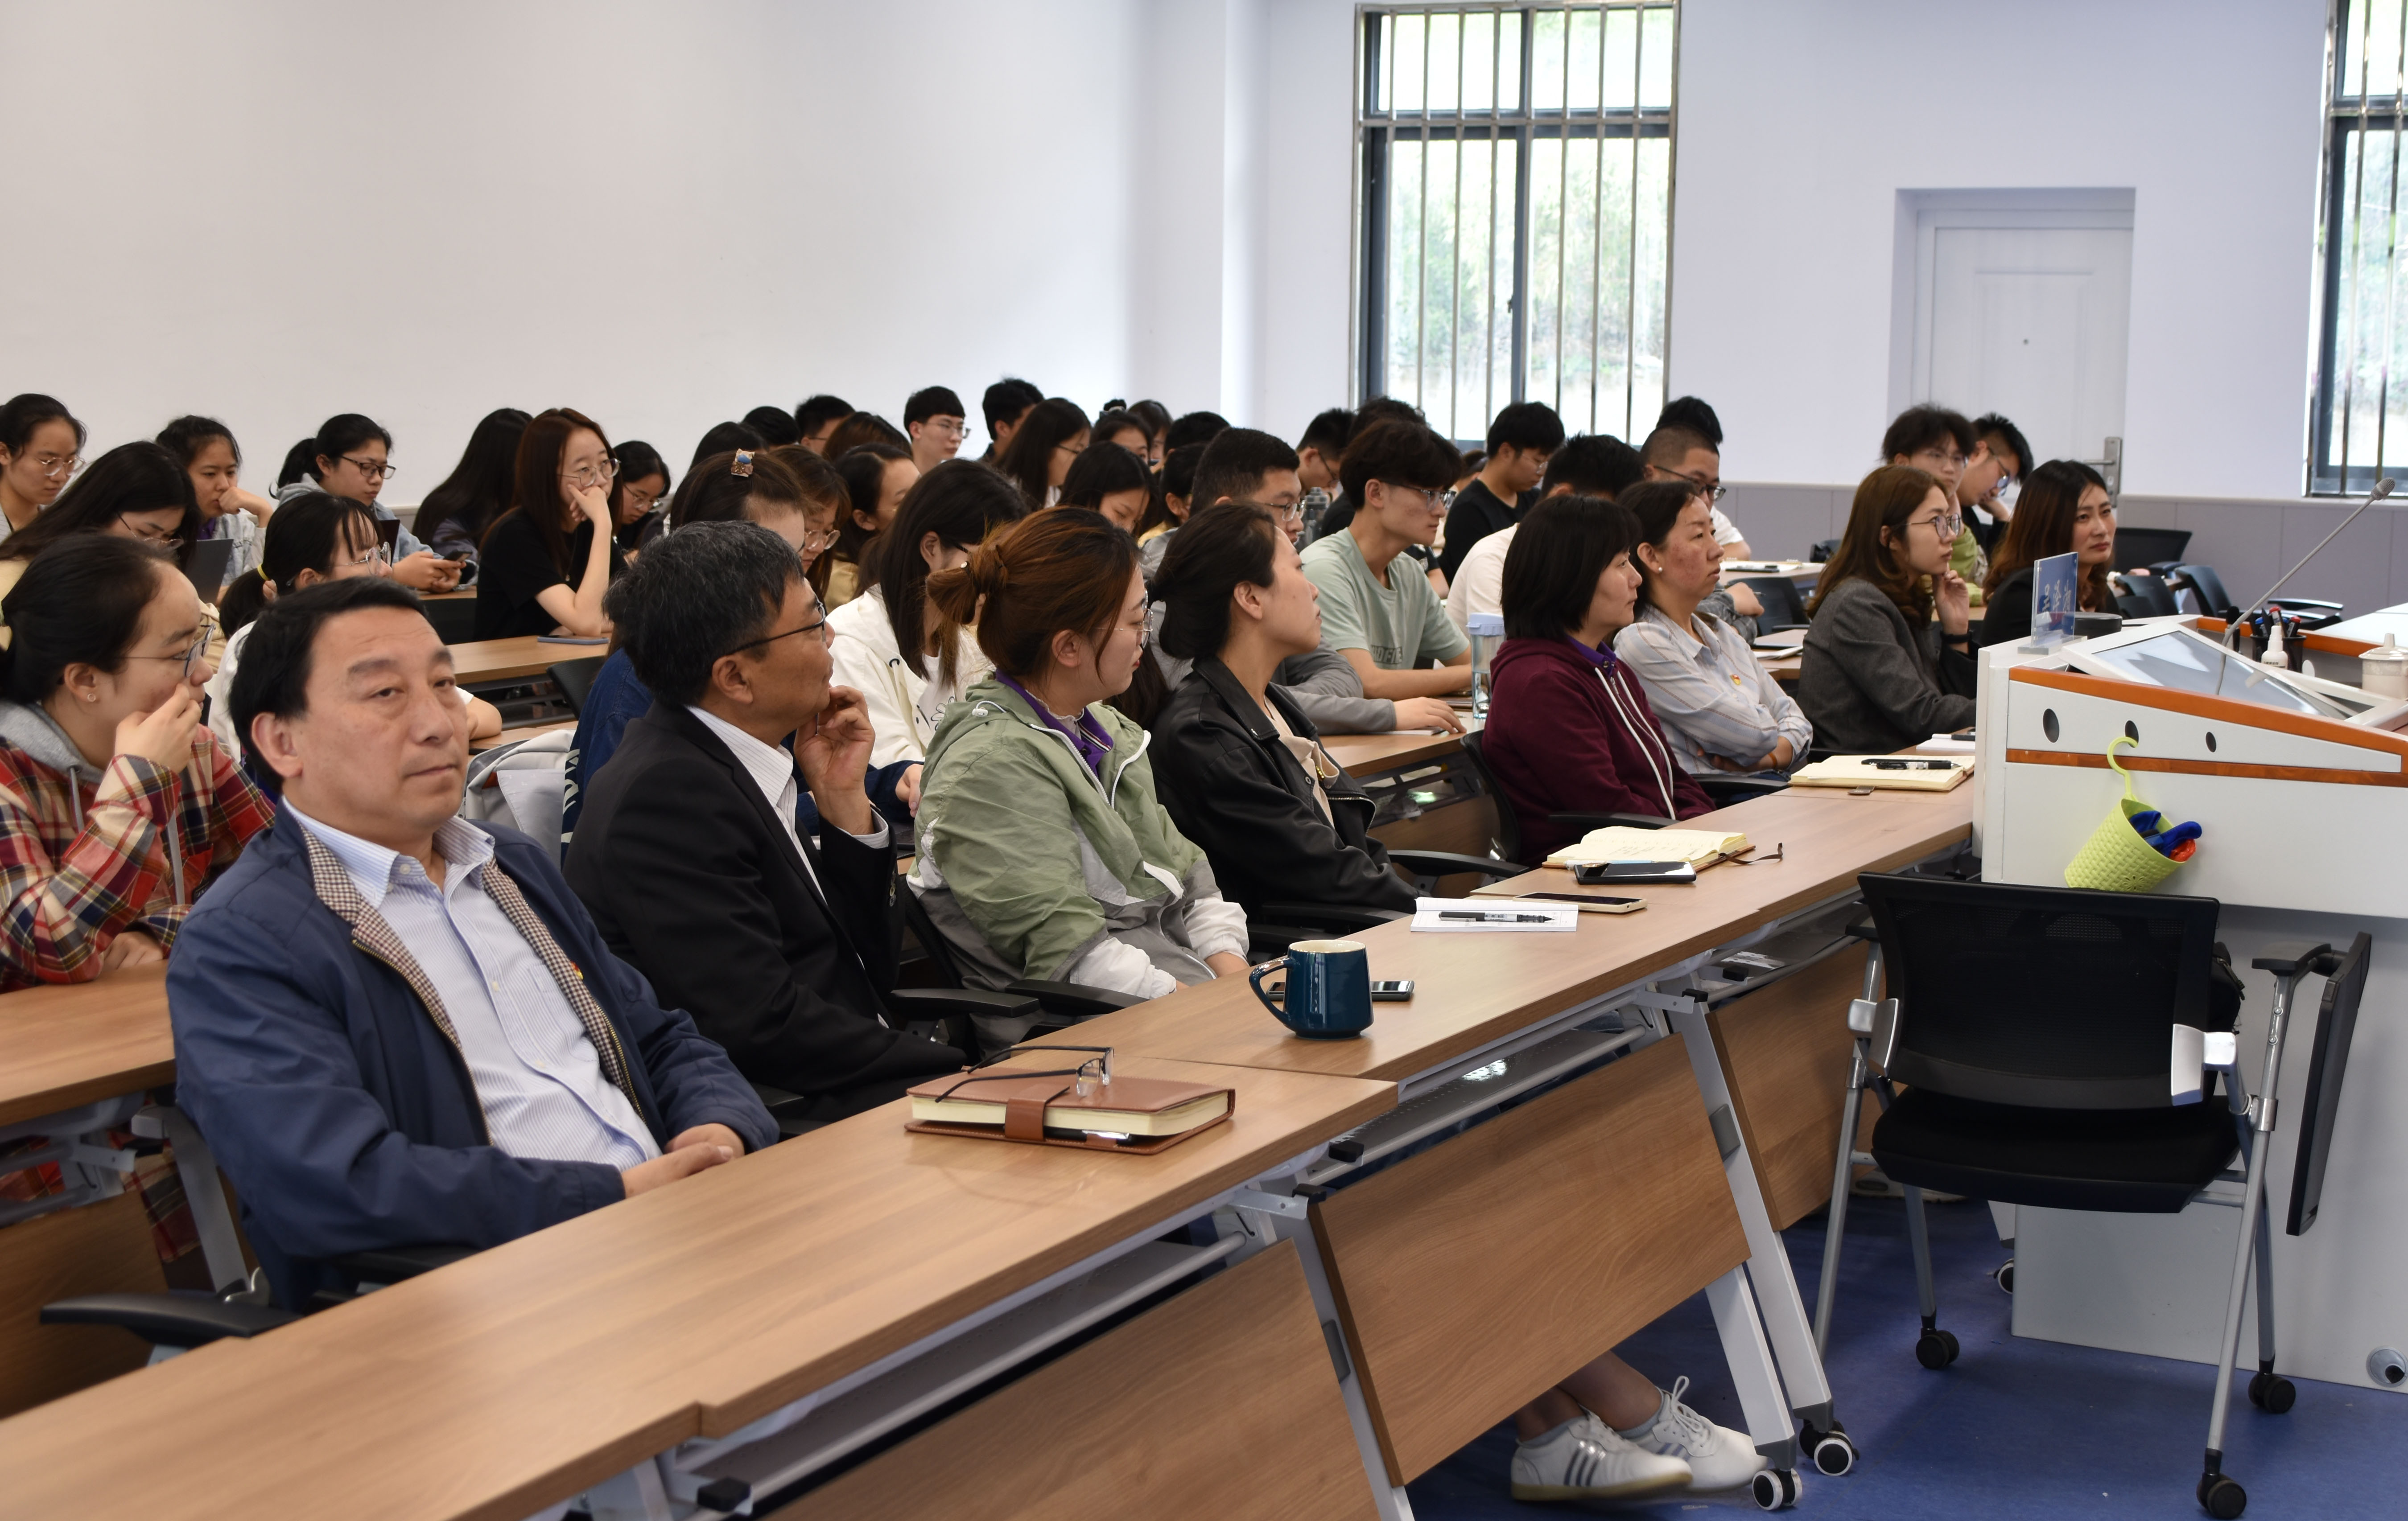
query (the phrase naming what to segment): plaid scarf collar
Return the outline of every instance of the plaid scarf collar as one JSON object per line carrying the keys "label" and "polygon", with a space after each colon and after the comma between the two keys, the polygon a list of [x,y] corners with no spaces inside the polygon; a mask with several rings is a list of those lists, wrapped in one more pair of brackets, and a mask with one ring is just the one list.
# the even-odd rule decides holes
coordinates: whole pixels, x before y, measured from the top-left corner
{"label": "plaid scarf collar", "polygon": [[[583,974],[567,957],[497,860],[488,860],[479,884],[543,962],[580,1022],[607,1076],[641,1114],[645,1108],[634,1090],[624,1050],[608,1017],[587,986]],[[378,909],[366,899],[339,858],[305,825],[300,828],[317,898],[352,929],[354,943],[399,973],[454,1049],[461,1047],[458,1034],[433,983]]]}

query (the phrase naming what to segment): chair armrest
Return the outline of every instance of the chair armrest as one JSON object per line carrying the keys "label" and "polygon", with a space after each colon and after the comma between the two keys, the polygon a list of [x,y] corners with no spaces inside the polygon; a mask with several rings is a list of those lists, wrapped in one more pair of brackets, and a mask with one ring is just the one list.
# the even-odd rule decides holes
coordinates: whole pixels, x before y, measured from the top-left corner
{"label": "chair armrest", "polygon": [[1672,818],[1636,813],[1617,812],[1613,813],[1562,813],[1549,815],[1550,822],[1563,828],[1574,830],[1584,834],[1595,829],[1616,826],[1653,830],[1670,828],[1674,822]]}
{"label": "chair armrest", "polygon": [[1692,776],[1708,797],[1719,802],[1738,801],[1786,790],[1790,783],[1785,777],[1774,778],[1747,775],[1715,775]]}
{"label": "chair armrest", "polygon": [[1361,931],[1412,916],[1400,911],[1343,905],[1271,903],[1263,904],[1261,917],[1267,921],[1283,926],[1295,925],[1317,930]]}
{"label": "chair armrest", "polygon": [[918,1018],[937,1019],[953,1014],[996,1016],[1026,1016],[1037,1009],[1040,1001],[1031,992],[1010,992],[965,988],[911,988],[893,989],[886,997],[896,1011]]}
{"label": "chair armrest", "polygon": [[2328,600],[2282,595],[2269,599],[2269,604],[2289,609],[2305,608],[2341,612],[2345,610],[2345,604]]}
{"label": "chair armrest", "polygon": [[1082,1018],[1101,1015],[1147,1002],[1140,997],[1084,985],[1023,978],[1009,985],[1006,991],[1033,997],[1047,1012]]}
{"label": "chair armrest", "polygon": [[1494,880],[1518,875],[1528,869],[1517,863],[1454,852],[1390,847],[1387,852],[1390,861],[1405,866],[1417,874],[1433,876],[1470,873]]}
{"label": "chair armrest", "polygon": [[2267,945],[2251,960],[2252,968],[2272,972],[2279,977],[2296,978],[2307,972],[2316,960],[2331,953],[2330,945],[2302,941],[2286,941]]}
{"label": "chair armrest", "polygon": [[345,1255],[333,1262],[339,1271],[366,1283],[394,1284],[475,1256],[480,1249],[457,1244],[392,1246]]}
{"label": "chair armrest", "polygon": [[127,1329],[153,1344],[188,1349],[226,1338],[249,1338],[298,1320],[299,1315],[274,1307],[230,1302],[198,1293],[114,1293],[75,1297],[41,1306],[38,1319],[44,1325],[107,1325]]}

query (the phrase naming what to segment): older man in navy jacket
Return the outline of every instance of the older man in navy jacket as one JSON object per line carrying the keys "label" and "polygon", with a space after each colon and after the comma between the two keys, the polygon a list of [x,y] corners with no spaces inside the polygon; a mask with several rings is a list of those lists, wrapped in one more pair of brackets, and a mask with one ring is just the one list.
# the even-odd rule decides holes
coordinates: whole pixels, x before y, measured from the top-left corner
{"label": "older man in navy jacket", "polygon": [[682,1012],[660,1009],[645,979],[609,952],[549,853],[519,834],[458,819],[468,733],[448,652],[407,590],[382,580],[347,579],[278,599],[248,636],[230,704],[255,767],[280,783],[278,820],[192,911],[171,963],[168,983],[179,1097],[240,1192],[250,1235],[282,1303],[297,1307],[332,1274],[326,1259],[378,1247],[436,1244],[488,1246],[680,1179],[775,1141],[775,1124],[724,1053]]}

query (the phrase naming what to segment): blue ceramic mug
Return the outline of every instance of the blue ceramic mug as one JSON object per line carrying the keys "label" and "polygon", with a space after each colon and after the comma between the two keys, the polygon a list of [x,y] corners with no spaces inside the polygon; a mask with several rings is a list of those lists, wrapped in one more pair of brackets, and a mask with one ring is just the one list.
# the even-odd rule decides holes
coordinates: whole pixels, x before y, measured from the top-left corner
{"label": "blue ceramic mug", "polygon": [[[1286,956],[1252,969],[1249,979],[1256,997],[1297,1035],[1312,1039],[1355,1038],[1373,1022],[1367,946],[1347,939],[1294,942]],[[1283,1008],[1263,990],[1263,978],[1283,967],[1287,970]]]}

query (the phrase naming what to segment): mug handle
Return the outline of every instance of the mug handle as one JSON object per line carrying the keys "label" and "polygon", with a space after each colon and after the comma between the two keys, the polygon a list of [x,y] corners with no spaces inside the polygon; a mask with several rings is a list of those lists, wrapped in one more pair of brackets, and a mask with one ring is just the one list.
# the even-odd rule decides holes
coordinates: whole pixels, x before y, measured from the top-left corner
{"label": "mug handle", "polygon": [[1272,972],[1287,968],[1289,958],[1283,956],[1255,967],[1249,972],[1249,984],[1255,996],[1275,1017],[1285,1019],[1285,1011],[1263,991],[1262,980]]}

